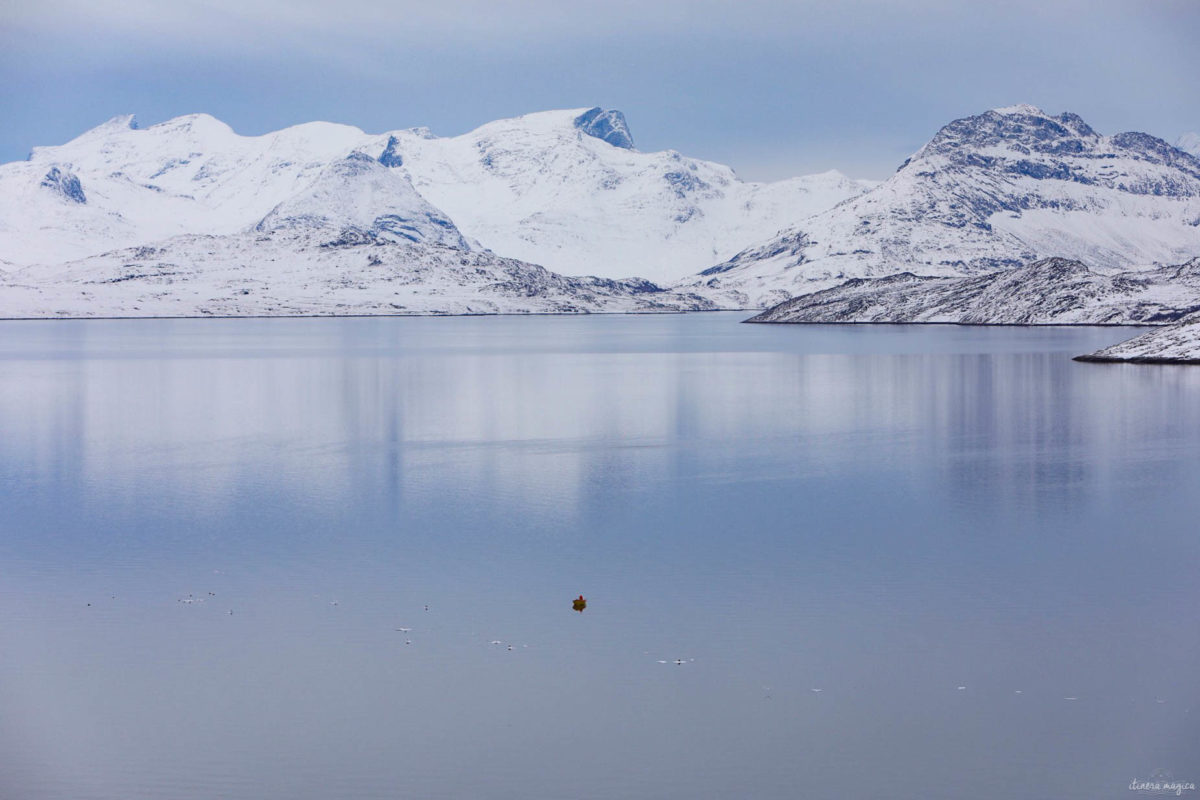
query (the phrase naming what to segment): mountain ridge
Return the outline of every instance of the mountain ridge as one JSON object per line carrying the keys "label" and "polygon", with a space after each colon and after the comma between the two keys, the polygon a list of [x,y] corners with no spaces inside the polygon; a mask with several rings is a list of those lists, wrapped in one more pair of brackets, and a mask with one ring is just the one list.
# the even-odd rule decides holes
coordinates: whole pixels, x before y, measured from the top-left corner
{"label": "mountain ridge", "polygon": [[[373,134],[338,123],[309,122],[256,136],[243,136],[210,114],[189,114],[142,128],[132,115],[116,116],[61,145],[33,148],[27,161],[0,165],[0,260],[21,265],[63,262],[185,234],[232,234],[258,223],[271,209],[307,188],[328,165],[358,151],[399,173],[432,205],[453,221],[464,237],[502,255],[540,264],[566,274],[637,275],[661,281],[682,277],[789,223],[795,214],[822,208],[865,190],[869,184],[828,173],[766,184],[741,182],[729,167],[685,157],[673,150],[647,154],[637,150],[622,112],[593,107],[534,113],[488,123],[458,137],[438,137],[421,127]],[[88,203],[70,209],[35,189],[53,169],[73,175]]]}
{"label": "mountain ridge", "polygon": [[931,323],[1029,325],[1095,324],[1112,325],[1163,325],[1176,322],[1200,310],[1200,256],[1185,263],[1144,270],[1109,273],[1096,272],[1078,260],[1051,257],[1010,270],[975,276],[953,277],[918,276],[908,272],[873,279],[857,277],[838,286],[790,299],[751,318],[750,322],[787,323]]}
{"label": "mountain ridge", "polygon": [[1200,252],[1200,160],[1150,135],[1133,132],[1102,136],[1069,111],[1053,117],[1032,106],[1019,105],[965,117],[945,125],[882,185],[800,222],[780,234],[674,285],[710,296],[720,304],[750,308],[772,306],[787,299],[840,284],[851,277],[872,278],[905,271],[927,276],[962,276],[1014,268],[1050,255],[1078,259],[1103,269],[1128,269],[1141,264],[1178,263]]}
{"label": "mountain ridge", "polygon": [[[851,278],[877,278],[905,271],[912,286],[938,289],[926,279],[963,278],[1022,268],[1051,256],[1084,263],[1100,276],[1182,262],[1200,252],[1200,159],[1161,140],[1136,131],[1102,136],[1075,113],[1052,114],[1020,104],[950,121],[883,183],[853,181],[835,171],[765,184],[740,181],[731,168],[668,151],[639,152],[623,113],[598,107],[546,111],[490,122],[458,137],[439,137],[420,127],[373,134],[338,123],[311,122],[256,136],[243,136],[209,114],[189,114],[143,128],[129,115],[114,117],[62,145],[34,148],[26,161],[0,165],[0,267],[25,285],[70,292],[63,278],[125,258],[140,276],[144,253],[168,253],[177,259],[205,259],[204,241],[252,275],[263,261],[286,256],[320,268],[358,270],[361,261],[400,270],[399,258],[423,267],[407,284],[446,294],[450,275],[508,299],[481,305],[515,310],[514,296],[526,297],[527,309],[543,308],[536,287],[559,293],[557,304],[597,310],[621,307],[754,308],[841,285]],[[522,276],[485,282],[485,275],[516,269]],[[383,249],[346,257],[328,255],[355,247]],[[476,264],[478,277],[460,269],[463,258]],[[188,281],[208,280],[199,264]],[[551,279],[537,272],[547,266],[560,273]],[[354,279],[373,287],[373,272]],[[442,308],[410,301],[404,308]],[[326,254],[308,261],[307,247]]]}

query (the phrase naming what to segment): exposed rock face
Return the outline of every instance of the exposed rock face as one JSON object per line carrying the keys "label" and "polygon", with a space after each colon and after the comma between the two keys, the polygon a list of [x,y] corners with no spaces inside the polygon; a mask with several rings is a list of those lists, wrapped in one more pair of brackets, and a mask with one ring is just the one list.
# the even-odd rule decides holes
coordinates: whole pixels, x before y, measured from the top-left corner
{"label": "exposed rock face", "polygon": [[634,143],[625,118],[622,112],[615,110],[607,110],[596,107],[586,111],[574,119],[575,126],[585,133],[617,147],[630,150],[634,149]]}
{"label": "exposed rock face", "polygon": [[379,163],[386,167],[399,167],[403,165],[403,159],[401,155],[398,151],[398,139],[393,135],[389,137],[384,149],[378,159]]}
{"label": "exposed rock face", "polygon": [[1077,260],[1049,258],[1012,270],[971,277],[928,277],[904,273],[877,279],[853,279],[838,286],[788,300],[749,320],[753,322],[835,323],[1077,324],[1160,325],[1179,320],[1200,309],[1200,257],[1179,265],[1149,270],[1106,274],[1095,272]]}
{"label": "exposed rock face", "polygon": [[55,166],[50,169],[42,180],[40,185],[51,190],[64,199],[74,203],[82,204],[86,203],[87,199],[79,179],[75,174]]}

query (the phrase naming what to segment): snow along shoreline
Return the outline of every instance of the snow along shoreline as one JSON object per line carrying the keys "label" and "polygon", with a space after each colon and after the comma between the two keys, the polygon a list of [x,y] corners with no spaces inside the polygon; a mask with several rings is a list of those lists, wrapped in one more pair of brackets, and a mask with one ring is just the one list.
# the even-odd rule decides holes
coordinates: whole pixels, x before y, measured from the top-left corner
{"label": "snow along shoreline", "polygon": [[674,309],[664,308],[653,310],[573,311],[442,312],[417,311],[406,313],[399,311],[375,313],[292,313],[270,314],[210,314],[118,316],[106,315],[84,316],[0,316],[0,322],[18,322],[41,323],[68,321],[139,321],[162,320],[219,320],[322,319],[427,318],[431,319],[477,317],[481,318],[500,317],[567,317],[680,315],[684,314],[729,312],[729,309],[714,308],[702,309]]}
{"label": "snow along shoreline", "polygon": [[1077,356],[1076,361],[1098,363],[1120,363],[1174,365],[1200,365],[1200,314],[1193,314],[1183,321],[1176,324],[1149,331],[1126,341],[1109,346],[1093,353]]}

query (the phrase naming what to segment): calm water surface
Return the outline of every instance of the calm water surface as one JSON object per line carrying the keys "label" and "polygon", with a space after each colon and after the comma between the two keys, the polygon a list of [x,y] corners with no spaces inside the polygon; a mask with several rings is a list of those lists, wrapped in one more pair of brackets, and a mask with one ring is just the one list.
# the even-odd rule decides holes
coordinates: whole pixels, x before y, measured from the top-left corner
{"label": "calm water surface", "polygon": [[11,800],[430,798],[1134,798],[1132,779],[1200,780],[1200,368],[1077,364],[1069,357],[1129,337],[1127,329],[739,326],[740,314],[642,317],[111,321],[0,323],[0,798]]}

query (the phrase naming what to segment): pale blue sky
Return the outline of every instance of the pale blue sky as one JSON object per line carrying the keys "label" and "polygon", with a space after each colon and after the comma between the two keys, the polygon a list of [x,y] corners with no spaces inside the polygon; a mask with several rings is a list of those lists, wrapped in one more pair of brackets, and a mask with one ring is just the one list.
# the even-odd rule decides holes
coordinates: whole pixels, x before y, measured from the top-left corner
{"label": "pale blue sky", "polygon": [[884,177],[947,121],[992,107],[1027,101],[1053,112],[1076,111],[1103,133],[1138,129],[1172,140],[1185,131],[1200,130],[1200,3],[1192,0],[1007,0],[988,4],[947,0],[828,2],[625,0],[591,3],[558,0],[405,2],[276,0],[0,0],[0,162],[24,158],[31,146],[62,142],[118,113],[136,113],[143,125],[197,110],[212,113],[243,133],[259,133],[316,118],[348,123],[373,131],[427,124],[436,134],[457,134],[492,119],[544,109],[600,105],[625,111],[639,149],[671,149],[732,165],[744,178],[767,179],[836,168],[855,176]]}

